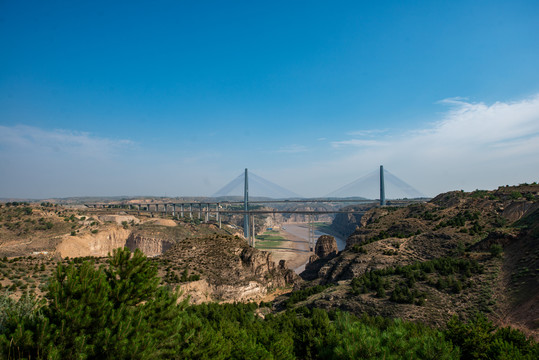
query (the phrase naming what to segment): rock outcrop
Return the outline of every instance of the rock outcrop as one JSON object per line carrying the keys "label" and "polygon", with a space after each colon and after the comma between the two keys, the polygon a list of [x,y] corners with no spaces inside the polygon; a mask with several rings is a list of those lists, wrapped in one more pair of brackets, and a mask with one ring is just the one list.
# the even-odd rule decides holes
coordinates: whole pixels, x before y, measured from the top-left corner
{"label": "rock outcrop", "polygon": [[324,258],[333,254],[337,254],[338,250],[336,241],[334,237],[329,235],[323,235],[318,238],[315,247],[315,254],[320,258]]}
{"label": "rock outcrop", "polygon": [[131,233],[127,239],[125,246],[132,251],[136,249],[140,250],[147,256],[151,257],[161,255],[173,246],[175,242],[157,238],[147,237],[143,235],[139,234]]}
{"label": "rock outcrop", "polygon": [[[286,268],[286,262],[275,263],[272,259],[271,253],[248,247],[243,239],[227,235],[215,234],[214,236],[197,239],[190,238],[178,242],[163,255],[163,259],[173,268],[189,269],[190,274],[199,274],[204,283],[194,284],[178,284],[181,289],[192,294],[190,302],[212,301],[247,301],[262,298],[274,289],[295,283],[297,276],[293,270]],[[198,292],[200,290],[204,291],[206,295],[202,296]]]}

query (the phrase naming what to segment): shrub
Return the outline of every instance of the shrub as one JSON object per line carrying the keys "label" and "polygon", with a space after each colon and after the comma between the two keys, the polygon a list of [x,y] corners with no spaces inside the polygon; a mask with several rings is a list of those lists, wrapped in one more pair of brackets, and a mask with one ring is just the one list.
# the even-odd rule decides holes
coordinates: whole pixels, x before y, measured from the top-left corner
{"label": "shrub", "polygon": [[364,247],[359,244],[354,244],[351,249],[353,252],[362,254],[366,254],[367,252],[367,251]]}
{"label": "shrub", "polygon": [[497,244],[492,244],[489,250],[492,257],[500,257],[503,251],[503,249],[501,245]]}
{"label": "shrub", "polygon": [[537,359],[539,356],[539,346],[519,331],[508,328],[497,329],[483,314],[477,314],[466,323],[462,322],[455,316],[447,323],[446,337],[455,345],[460,347],[462,359]]}
{"label": "shrub", "polygon": [[31,358],[134,358],[144,359],[172,357],[175,353],[174,349],[184,343],[180,330],[182,323],[181,313],[186,303],[176,306],[177,296],[158,284],[157,270],[138,249],[132,255],[128,249],[120,249],[114,251],[107,268],[96,268],[93,263],[86,261],[77,267],[73,262],[67,266],[59,264],[54,277],[49,286],[47,295],[48,305],[42,309],[46,320],[35,326],[29,326],[25,329],[18,325],[9,329],[10,336],[0,335],[0,344],[4,351],[17,351],[18,357]]}
{"label": "shrub", "polygon": [[516,191],[512,191],[510,195],[512,200],[513,199],[516,200],[522,198],[522,194],[520,192]]}

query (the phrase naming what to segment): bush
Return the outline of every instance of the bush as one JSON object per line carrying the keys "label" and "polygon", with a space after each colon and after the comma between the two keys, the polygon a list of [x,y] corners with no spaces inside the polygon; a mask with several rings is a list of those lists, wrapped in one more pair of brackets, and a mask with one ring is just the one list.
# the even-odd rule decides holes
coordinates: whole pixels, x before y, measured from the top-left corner
{"label": "bush", "polygon": [[351,249],[353,252],[362,254],[366,254],[367,252],[367,251],[364,247],[359,244],[354,244]]}
{"label": "bush", "polygon": [[510,195],[512,200],[513,199],[516,200],[522,198],[522,194],[520,192],[516,191],[512,191]]}
{"label": "bush", "polygon": [[[86,358],[149,358],[173,356],[176,345],[180,347],[182,337],[178,334],[182,323],[181,311],[186,305],[176,306],[177,295],[171,293],[163,287],[158,287],[157,269],[137,249],[133,255],[126,249],[115,250],[108,262],[108,267],[96,269],[93,263],[87,261],[79,266],[58,264],[54,278],[49,285],[47,296],[49,303],[43,310],[45,320],[34,326],[30,326],[26,329],[12,329],[11,336],[1,335],[0,342],[3,350],[13,352],[16,348],[20,357],[37,358],[78,358],[82,355]],[[17,337],[19,331],[25,337]]]}
{"label": "bush", "polygon": [[286,308],[290,308],[295,304],[301,301],[303,301],[315,294],[319,293],[323,291],[331,285],[327,284],[329,285],[318,285],[301,290],[293,292],[289,298],[286,302]]}
{"label": "bush", "polygon": [[497,244],[492,244],[489,250],[492,257],[500,257],[503,252],[503,249],[501,245]]}
{"label": "bush", "polygon": [[483,314],[477,314],[466,323],[462,322],[455,316],[447,324],[446,336],[455,345],[460,347],[462,359],[535,359],[539,358],[539,346],[519,331],[508,328],[497,329]]}

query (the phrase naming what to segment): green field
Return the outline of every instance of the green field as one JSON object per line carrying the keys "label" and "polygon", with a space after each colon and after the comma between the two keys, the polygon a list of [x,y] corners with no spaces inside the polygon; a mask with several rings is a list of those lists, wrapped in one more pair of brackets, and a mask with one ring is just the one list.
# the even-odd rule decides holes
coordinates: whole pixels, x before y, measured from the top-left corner
{"label": "green field", "polygon": [[282,243],[282,240],[286,240],[284,237],[280,236],[280,232],[275,230],[269,230],[260,235],[256,235],[256,240],[255,247],[258,248],[268,249],[269,248],[280,247]]}

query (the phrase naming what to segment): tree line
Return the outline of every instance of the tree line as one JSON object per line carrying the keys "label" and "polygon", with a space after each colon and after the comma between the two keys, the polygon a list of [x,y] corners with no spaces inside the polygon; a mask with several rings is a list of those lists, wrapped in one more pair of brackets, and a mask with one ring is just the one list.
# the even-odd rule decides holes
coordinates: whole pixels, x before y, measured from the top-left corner
{"label": "tree line", "polygon": [[0,296],[0,358],[11,359],[270,359],[396,359],[404,358],[435,359],[535,359],[539,357],[539,346],[519,331],[508,328],[496,328],[483,316],[478,316],[466,323],[454,317],[443,330],[401,320],[367,316],[357,317],[346,312],[304,308],[290,309],[282,313],[261,316],[262,311],[256,303],[217,304],[213,303],[189,307],[186,301],[178,302],[178,294],[169,287],[161,284],[155,265],[137,250],[133,253],[126,249],[117,249],[105,264],[98,267],[91,260],[63,265],[59,263],[49,285],[46,298],[41,300],[28,295],[16,300],[6,295]]}

